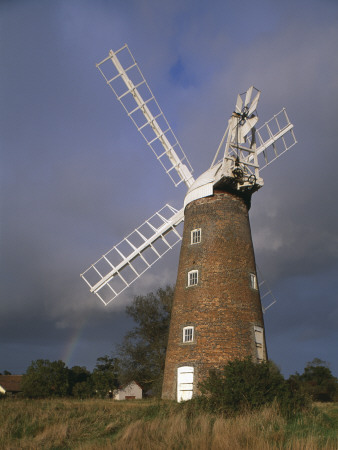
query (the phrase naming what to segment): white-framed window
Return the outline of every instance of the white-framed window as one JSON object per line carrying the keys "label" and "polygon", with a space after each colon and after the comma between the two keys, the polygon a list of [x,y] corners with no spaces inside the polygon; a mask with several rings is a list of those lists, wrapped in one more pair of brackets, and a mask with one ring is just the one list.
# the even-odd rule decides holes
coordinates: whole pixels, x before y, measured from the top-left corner
{"label": "white-framed window", "polygon": [[183,328],[183,342],[193,342],[194,338],[194,327],[192,326],[188,326]]}
{"label": "white-framed window", "polygon": [[250,273],[250,280],[251,288],[257,290],[258,288],[257,282],[257,278],[255,274],[254,273]]}
{"label": "white-framed window", "polygon": [[198,270],[192,270],[188,272],[188,286],[193,286],[198,284]]}
{"label": "white-framed window", "polygon": [[199,228],[191,231],[191,244],[196,244],[201,242],[201,228]]}
{"label": "white-framed window", "polygon": [[264,330],[262,327],[258,326],[254,326],[254,330],[255,338],[256,349],[257,353],[256,352],[258,362],[259,362],[263,361],[264,357]]}

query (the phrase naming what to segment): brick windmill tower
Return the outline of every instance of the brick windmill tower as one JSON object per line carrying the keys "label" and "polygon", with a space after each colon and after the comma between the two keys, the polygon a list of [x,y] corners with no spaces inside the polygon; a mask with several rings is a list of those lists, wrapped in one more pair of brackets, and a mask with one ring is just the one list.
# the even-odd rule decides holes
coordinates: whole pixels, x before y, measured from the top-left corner
{"label": "brick windmill tower", "polygon": [[184,221],[183,238],[178,269],[166,359],[162,397],[180,401],[190,399],[197,391],[197,385],[208,373],[209,369],[222,367],[227,361],[239,357],[250,356],[257,362],[267,358],[262,311],[248,214],[253,193],[264,184],[259,172],[296,143],[292,125],[284,108],[257,131],[255,126],[258,120],[256,109],[261,92],[252,86],[244,94],[238,95],[235,110],[228,121],[228,125],[210,168],[195,180],[188,160],[176,138],[127,45],[115,52],[110,51],[107,57],[96,66],[176,186],[184,181],[188,189],[182,209],[177,210],[167,204],[87,269],[81,276],[106,306],[134,282],[162,256],[182,239],[179,226]]}

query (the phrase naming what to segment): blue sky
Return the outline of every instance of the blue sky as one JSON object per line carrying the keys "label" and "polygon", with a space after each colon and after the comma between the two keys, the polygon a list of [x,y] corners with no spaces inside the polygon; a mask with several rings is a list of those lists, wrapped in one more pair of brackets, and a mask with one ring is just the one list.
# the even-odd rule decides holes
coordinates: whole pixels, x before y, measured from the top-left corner
{"label": "blue sky", "polygon": [[175,189],[102,79],[95,64],[127,42],[191,163],[197,176],[209,167],[235,103],[236,96],[253,84],[262,91],[258,110],[261,124],[285,106],[295,127],[298,145],[263,172],[265,186],[254,196],[250,213],[257,262],[278,300],[265,316],[268,353],[286,375],[301,369],[316,356],[327,361],[338,376],[337,339],[338,307],[338,226],[336,190],[336,141],[338,90],[337,82],[338,6],[335,1],[199,1],[65,1],[3,0],[0,5],[1,37],[0,107],[1,183],[1,268],[0,369],[22,374],[34,358],[63,359],[70,365],[85,365],[91,369],[98,357],[111,352],[132,324],[123,311],[135,294],[143,294],[175,281],[180,248],[174,250],[106,309],[89,291],[78,274],[166,203],[181,208],[185,191],[183,187]]}

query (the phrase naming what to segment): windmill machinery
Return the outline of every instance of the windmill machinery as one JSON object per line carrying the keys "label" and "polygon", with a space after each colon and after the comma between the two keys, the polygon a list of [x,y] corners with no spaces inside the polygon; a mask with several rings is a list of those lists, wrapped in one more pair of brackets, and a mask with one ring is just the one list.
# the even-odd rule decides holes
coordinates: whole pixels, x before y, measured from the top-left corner
{"label": "windmill machinery", "polygon": [[[244,94],[238,95],[235,109],[210,167],[195,180],[190,163],[177,140],[128,47],[124,46],[116,52],[112,51],[97,66],[109,86],[175,185],[185,182],[187,189],[183,206],[179,211],[167,204],[87,269],[81,276],[104,304],[108,304],[127,288],[178,242],[182,241],[167,349],[162,397],[180,400],[190,399],[197,390],[197,384],[207,375],[210,368],[222,367],[229,359],[251,355],[256,362],[267,358],[261,302],[248,214],[252,194],[264,185],[259,172],[296,143],[292,125],[284,108],[260,128],[256,129],[258,118],[256,109],[261,92],[252,86]],[[178,227],[184,221],[183,238]]]}

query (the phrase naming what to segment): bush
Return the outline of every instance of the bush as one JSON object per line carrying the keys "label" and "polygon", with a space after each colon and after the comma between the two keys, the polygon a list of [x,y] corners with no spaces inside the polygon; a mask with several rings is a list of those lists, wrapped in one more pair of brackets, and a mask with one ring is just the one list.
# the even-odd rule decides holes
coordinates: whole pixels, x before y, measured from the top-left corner
{"label": "bush", "polygon": [[221,371],[210,371],[208,378],[199,384],[201,395],[196,398],[195,403],[204,410],[208,412],[219,412],[229,415],[260,408],[265,405],[270,405],[276,400],[283,414],[288,415],[292,414],[305,407],[307,403],[305,396],[296,390],[292,390],[290,384],[285,381],[278,368],[271,362],[254,363],[250,358],[240,360],[236,360],[230,361]]}

